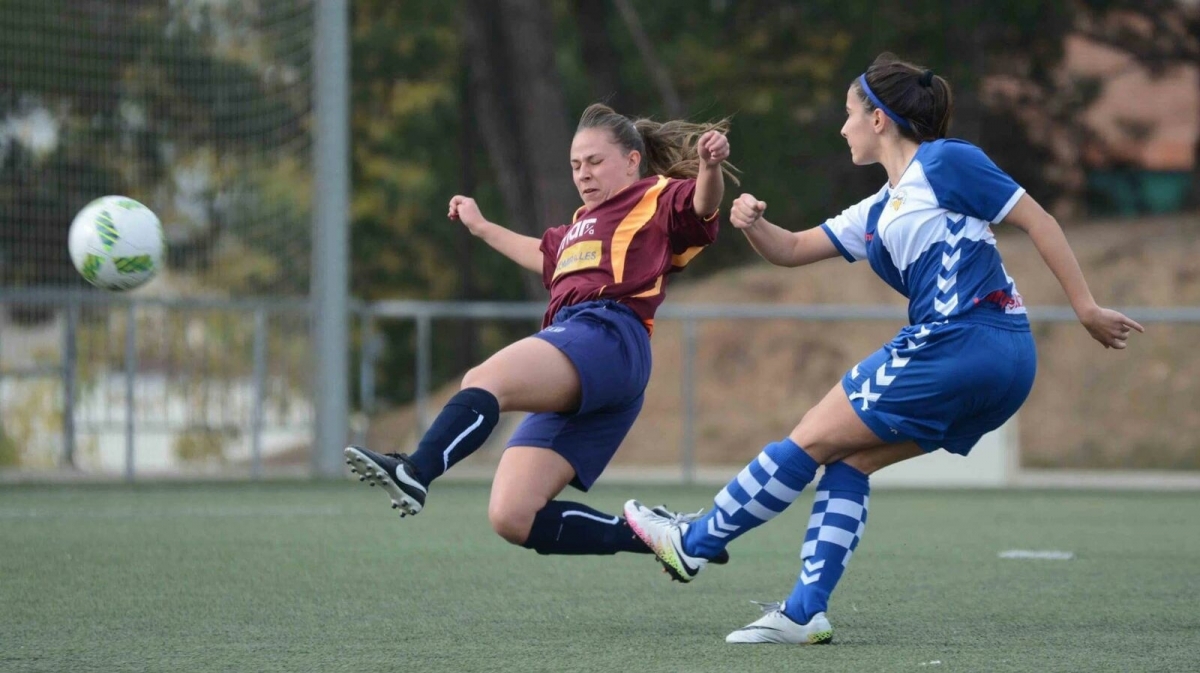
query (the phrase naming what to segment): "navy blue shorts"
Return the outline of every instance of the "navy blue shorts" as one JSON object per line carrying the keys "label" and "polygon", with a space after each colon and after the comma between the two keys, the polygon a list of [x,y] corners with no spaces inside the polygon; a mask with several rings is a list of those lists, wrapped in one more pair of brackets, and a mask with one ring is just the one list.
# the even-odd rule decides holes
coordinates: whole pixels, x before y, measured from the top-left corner
{"label": "navy blue shorts", "polygon": [[925,451],[944,450],[966,456],[984,434],[996,429],[1016,413],[1029,394],[1036,372],[1036,350],[1028,326],[1009,328],[967,321],[906,326],[892,341],[856,365],[843,377],[843,387],[856,413],[879,438],[889,442],[914,441]]}
{"label": "navy blue shorts", "polygon": [[602,473],[635,421],[641,409],[651,370],[651,351],[648,331],[633,310],[612,301],[605,300],[588,302],[563,308],[556,314],[552,325],[533,335],[554,345],[572,361],[581,379],[581,400],[579,409],[572,413],[534,413],[525,418],[508,441],[507,446],[527,446],[551,449],[564,457],[574,468],[577,477],[570,484],[586,492]]}

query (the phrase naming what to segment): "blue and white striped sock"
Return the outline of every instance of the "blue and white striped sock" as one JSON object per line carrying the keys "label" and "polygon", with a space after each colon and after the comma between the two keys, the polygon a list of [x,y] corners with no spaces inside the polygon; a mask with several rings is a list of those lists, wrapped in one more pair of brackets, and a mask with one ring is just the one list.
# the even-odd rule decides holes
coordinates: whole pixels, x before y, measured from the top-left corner
{"label": "blue and white striped sock", "polygon": [[715,507],[690,525],[683,541],[684,550],[689,554],[712,559],[731,541],[751,529],[773,518],[790,505],[813,478],[819,464],[790,439],[786,439],[769,445],[734,478],[714,499]]}
{"label": "blue and white striped sock", "polygon": [[784,613],[796,623],[806,624],[816,613],[826,611],[830,595],[840,579],[863,533],[866,523],[870,489],[868,475],[840,461],[826,466],[824,474],[817,487],[813,508],[801,553],[802,569],[793,591],[785,603]]}

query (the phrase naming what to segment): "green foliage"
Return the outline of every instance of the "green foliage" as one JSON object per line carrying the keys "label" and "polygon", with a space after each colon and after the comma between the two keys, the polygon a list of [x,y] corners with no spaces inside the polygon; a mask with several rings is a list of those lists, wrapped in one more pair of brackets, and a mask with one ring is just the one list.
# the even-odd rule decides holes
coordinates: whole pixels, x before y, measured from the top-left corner
{"label": "green foliage", "polygon": [[0,467],[14,467],[20,465],[20,455],[19,446],[6,434],[1,418],[0,420]]}
{"label": "green foliage", "polygon": [[[391,2],[374,0],[353,3],[352,118],[353,155],[352,250],[351,284],[354,295],[368,299],[388,297],[452,298],[460,295],[460,281],[467,270],[456,267],[455,250],[469,236],[461,225],[444,217],[450,197],[469,188],[462,184],[464,172],[485,173],[488,165],[482,147],[460,147],[462,125],[475,123],[463,116],[462,99],[465,74],[462,70],[458,9],[453,3],[418,1]],[[472,258],[479,294],[498,299],[521,297],[520,284],[511,282],[513,266],[476,241],[472,243],[481,251]],[[500,221],[502,210],[490,178],[473,193],[488,216]]]}
{"label": "green foliage", "polygon": [[[57,444],[61,436],[62,420],[61,387],[57,380],[36,379],[16,388],[13,395],[0,410],[0,465],[21,465],[27,467],[44,467],[58,464]],[[40,354],[38,360],[44,361]]]}
{"label": "green foliage", "polygon": [[175,456],[181,461],[187,463],[206,463],[213,462],[222,463],[226,462],[225,447],[228,442],[236,440],[238,432],[234,429],[195,428],[180,433],[175,436],[172,446]]}

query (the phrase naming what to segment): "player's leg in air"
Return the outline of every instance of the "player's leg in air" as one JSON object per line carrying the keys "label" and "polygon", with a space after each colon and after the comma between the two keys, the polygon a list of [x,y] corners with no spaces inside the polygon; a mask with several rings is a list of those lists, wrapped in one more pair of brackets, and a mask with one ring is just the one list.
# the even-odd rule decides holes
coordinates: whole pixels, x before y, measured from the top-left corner
{"label": "player's leg in air", "polygon": [[570,360],[549,342],[531,336],[507,346],[464,376],[460,391],[448,401],[419,442],[417,450],[410,456],[403,453],[379,454],[362,447],[348,447],[345,452],[352,469],[368,482],[382,486],[391,496],[393,508],[400,510],[402,516],[422,512],[430,485],[450,468],[478,450],[493,432],[502,411],[567,412],[578,405],[580,394],[579,376]]}
{"label": "player's leg in air", "polygon": [[[465,375],[461,391],[443,408],[411,457],[401,453],[380,454],[361,447],[348,447],[345,452],[352,469],[373,485],[380,484],[402,516],[423,511],[432,482],[483,445],[494,428],[500,412],[514,410],[532,411],[512,436],[495,474],[488,514],[494,530],[507,541],[545,554],[602,555],[620,552],[651,553],[647,546],[631,531],[624,517],[603,513],[581,503],[554,499],[570,484],[587,491],[606,466],[639,414],[650,369],[649,337],[635,315],[612,303],[565,308],[556,323],[536,336],[511,344]],[[651,510],[669,520],[689,520],[661,506]],[[729,557],[725,553],[714,556],[719,564]]]}

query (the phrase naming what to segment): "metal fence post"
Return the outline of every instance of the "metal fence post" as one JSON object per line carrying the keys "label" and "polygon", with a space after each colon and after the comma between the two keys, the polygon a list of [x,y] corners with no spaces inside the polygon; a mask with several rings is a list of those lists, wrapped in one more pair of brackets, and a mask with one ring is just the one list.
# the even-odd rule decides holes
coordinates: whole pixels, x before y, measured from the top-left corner
{"label": "metal fence post", "polygon": [[265,382],[267,366],[267,339],[268,317],[265,309],[260,307],[254,312],[253,358],[253,401],[251,423],[251,477],[256,480],[262,478],[262,441],[263,413],[265,393]]}
{"label": "metal fence post", "polygon": [[683,319],[683,348],[681,364],[682,378],[681,394],[684,414],[681,444],[681,469],[683,482],[691,485],[695,480],[695,393],[694,364],[696,348],[696,320],[690,319]]}
{"label": "metal fence post", "polygon": [[311,460],[315,475],[325,477],[342,476],[342,448],[349,437],[349,365],[348,291],[350,187],[349,114],[350,41],[348,27],[350,13],[347,0],[322,0],[313,4],[315,35],[313,46],[314,85],[312,102],[316,128],[313,134],[313,178],[316,186],[313,202],[313,269],[310,285],[313,350],[320,355],[313,362],[314,434]]}
{"label": "metal fence post", "polygon": [[418,436],[423,435],[428,426],[427,411],[429,391],[431,385],[432,353],[432,316],[427,312],[423,312],[417,316],[417,361],[416,384],[416,413],[418,428]]}
{"label": "metal fence post", "polygon": [[77,333],[80,311],[79,301],[71,300],[67,306],[62,359],[63,373],[64,402],[62,419],[63,441],[63,464],[72,468],[76,467],[75,456],[76,451],[75,402],[77,362]]}
{"label": "metal fence post", "polygon": [[137,365],[137,347],[136,324],[137,304],[131,301],[128,306],[126,329],[125,358],[126,392],[126,437],[125,478],[131,482],[134,478],[135,442],[135,385]]}

